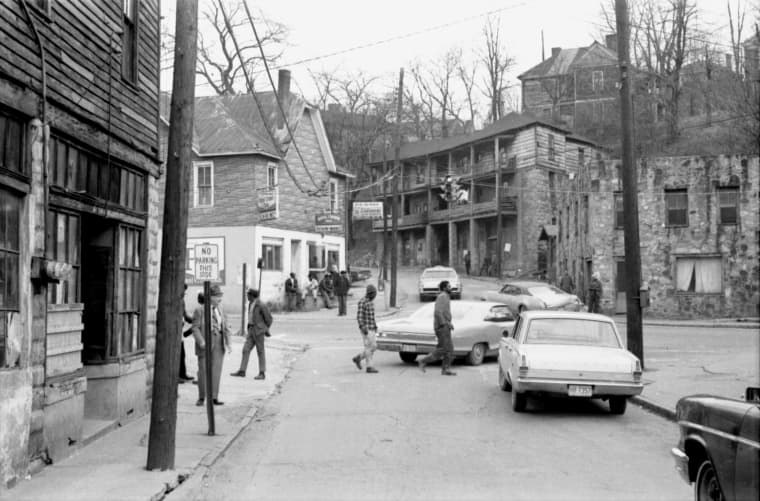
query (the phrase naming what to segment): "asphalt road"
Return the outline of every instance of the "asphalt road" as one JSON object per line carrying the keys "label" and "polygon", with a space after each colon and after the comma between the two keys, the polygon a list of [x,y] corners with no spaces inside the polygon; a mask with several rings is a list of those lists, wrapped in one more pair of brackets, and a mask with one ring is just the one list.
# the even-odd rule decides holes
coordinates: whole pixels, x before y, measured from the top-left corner
{"label": "asphalt road", "polygon": [[508,395],[498,389],[496,364],[493,360],[475,368],[456,363],[457,377],[442,377],[434,366],[425,374],[400,361],[396,353],[378,352],[375,362],[380,374],[359,373],[350,360],[361,344],[351,315],[325,323],[281,319],[277,330],[289,341],[309,343],[310,347],[299,359],[278,393],[265,404],[255,419],[204,476],[193,476],[167,499],[355,500],[506,499],[552,500],[691,499],[691,490],[677,475],[668,452],[678,438],[676,425],[630,404],[624,416],[611,416],[605,403],[563,399],[544,402],[530,401],[528,413],[516,414],[511,410]]}

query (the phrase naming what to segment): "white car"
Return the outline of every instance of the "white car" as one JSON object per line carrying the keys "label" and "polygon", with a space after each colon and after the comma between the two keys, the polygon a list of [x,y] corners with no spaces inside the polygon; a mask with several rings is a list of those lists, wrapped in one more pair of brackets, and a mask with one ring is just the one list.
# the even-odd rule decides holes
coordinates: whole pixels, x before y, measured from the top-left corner
{"label": "white car", "polygon": [[525,410],[528,396],[552,395],[609,400],[610,411],[614,414],[621,414],[625,412],[628,397],[640,394],[643,388],[641,380],[641,365],[639,359],[625,349],[613,320],[607,316],[590,313],[540,310],[526,311],[519,315],[514,330],[500,341],[499,354],[499,385],[503,391],[512,391],[512,407],[517,413]]}
{"label": "white car", "polygon": [[[452,332],[452,340],[455,356],[465,356],[470,365],[480,365],[486,356],[495,355],[498,351],[500,340],[504,334],[510,331],[514,325],[514,316],[506,305],[497,303],[464,300],[451,303],[452,321],[454,328]],[[377,346],[379,350],[398,352],[402,361],[409,363],[414,362],[419,354],[429,354],[435,349],[437,342],[433,327],[434,304],[426,304],[407,317],[378,322]]]}
{"label": "white car", "polygon": [[584,307],[579,298],[573,294],[569,294],[550,284],[542,282],[518,280],[507,282],[498,290],[486,292],[482,299],[501,302],[508,304],[516,314],[527,310],[534,310],[541,309],[575,311],[582,311]]}
{"label": "white car", "polygon": [[462,295],[462,283],[455,269],[449,267],[439,266],[427,268],[421,273],[418,283],[419,301],[423,302],[427,299],[435,299],[439,292],[439,283],[445,280],[449,281],[451,288],[451,299],[461,299]]}

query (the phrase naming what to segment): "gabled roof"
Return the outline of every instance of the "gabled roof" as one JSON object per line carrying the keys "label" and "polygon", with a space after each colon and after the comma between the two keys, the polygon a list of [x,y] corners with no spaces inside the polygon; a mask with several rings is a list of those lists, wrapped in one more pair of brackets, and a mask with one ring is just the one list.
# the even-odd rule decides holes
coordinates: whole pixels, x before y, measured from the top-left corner
{"label": "gabled roof", "polygon": [[529,113],[510,113],[499,120],[485,127],[470,134],[417,142],[408,143],[401,146],[400,153],[400,159],[405,160],[453,150],[466,145],[503,135],[508,135],[533,125],[540,125],[551,128],[567,134],[571,132],[562,126],[540,119]]}
{"label": "gabled roof", "polygon": [[570,74],[574,68],[585,66],[603,66],[617,63],[617,56],[616,52],[595,41],[590,46],[586,47],[567,49],[561,49],[557,55],[549,58],[535,66],[518,76],[518,80],[558,76]]}

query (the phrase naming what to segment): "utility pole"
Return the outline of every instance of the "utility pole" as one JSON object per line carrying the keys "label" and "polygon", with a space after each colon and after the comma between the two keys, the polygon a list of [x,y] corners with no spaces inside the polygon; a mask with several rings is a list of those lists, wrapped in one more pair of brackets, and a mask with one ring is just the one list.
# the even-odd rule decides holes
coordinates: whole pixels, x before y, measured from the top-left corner
{"label": "utility pole", "polygon": [[624,240],[626,281],[627,285],[626,294],[627,341],[629,351],[639,358],[643,369],[644,363],[640,292],[641,270],[638,217],[638,199],[637,168],[634,156],[633,145],[632,103],[630,87],[630,63],[629,44],[630,30],[627,0],[615,0],[616,21],[618,37],[618,56],[621,82],[620,93],[621,115],[624,222]]}
{"label": "utility pole", "polygon": [[171,102],[170,123],[164,203],[161,268],[156,326],[155,357],[147,465],[148,470],[165,470],[174,469],[177,409],[177,383],[182,325],[187,233],[187,227],[194,103],[198,8],[197,0],[177,0],[176,16],[173,88]]}
{"label": "utility pole", "polygon": [[401,133],[400,129],[402,110],[403,88],[403,81],[404,71],[402,67],[400,71],[397,101],[397,110],[394,155],[394,173],[392,177],[392,238],[391,261],[391,281],[390,304],[392,308],[396,306],[397,271],[398,249],[397,251],[398,225],[398,183],[401,178],[400,154],[401,140]]}

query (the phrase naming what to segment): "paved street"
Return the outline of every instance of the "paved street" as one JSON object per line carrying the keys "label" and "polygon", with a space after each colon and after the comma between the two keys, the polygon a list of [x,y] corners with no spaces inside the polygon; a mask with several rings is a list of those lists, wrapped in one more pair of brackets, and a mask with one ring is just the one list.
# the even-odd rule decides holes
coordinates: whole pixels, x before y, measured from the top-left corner
{"label": "paved street", "polygon": [[278,324],[278,332],[287,331],[286,340],[307,342],[311,347],[296,363],[280,394],[272,398],[205,477],[193,477],[167,499],[559,499],[690,499],[690,489],[676,475],[668,452],[677,435],[676,425],[632,405],[623,417],[609,415],[606,404],[562,400],[533,404],[534,413],[516,414],[510,408],[508,395],[497,388],[496,362],[490,360],[478,368],[457,364],[458,378],[442,378],[435,366],[422,375],[415,367],[403,364],[395,353],[377,352],[378,375],[359,373],[350,361],[360,342],[351,317],[330,322],[309,323],[285,319]]}

